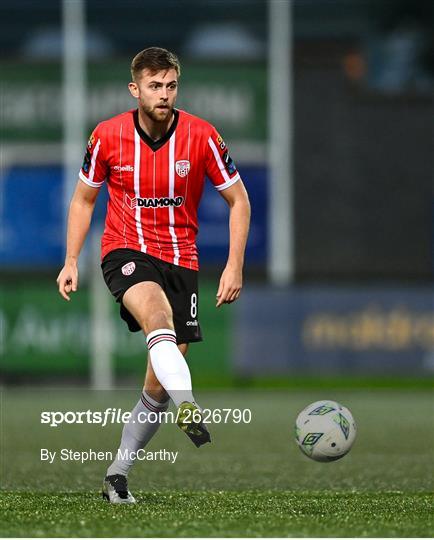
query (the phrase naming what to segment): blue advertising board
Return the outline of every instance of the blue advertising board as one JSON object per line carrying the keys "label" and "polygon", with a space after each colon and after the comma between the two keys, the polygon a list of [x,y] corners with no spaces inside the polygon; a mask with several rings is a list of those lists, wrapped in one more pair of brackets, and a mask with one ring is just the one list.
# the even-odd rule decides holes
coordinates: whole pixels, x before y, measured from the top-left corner
{"label": "blue advertising board", "polygon": [[[199,222],[198,247],[201,263],[223,263],[227,257],[229,246],[228,217],[229,213],[227,205],[219,193],[208,180],[207,181],[198,214]],[[251,223],[246,253],[246,262],[255,265],[265,264],[266,260],[267,228],[267,172],[265,166],[241,166],[239,171],[249,195],[251,206]]]}
{"label": "blue advertising board", "polygon": [[240,301],[235,304],[233,362],[235,371],[242,376],[300,373],[316,375],[353,374],[414,375],[434,372],[434,291],[430,286],[412,287],[319,287],[307,286],[276,289],[269,287],[252,287],[246,286]]}
{"label": "blue advertising board", "polygon": [[5,171],[0,183],[0,266],[22,270],[36,267],[59,266],[63,256],[64,231],[62,175],[60,166],[40,166],[36,167],[16,166]]}
{"label": "blue advertising board", "polygon": [[[13,166],[5,172],[0,181],[0,265],[4,268],[13,268],[19,270],[41,267],[58,267],[64,258],[64,230],[65,212],[63,204],[63,171],[60,165],[49,166]],[[200,232],[198,242],[201,263],[223,264],[226,259],[228,251],[228,209],[226,203],[212,185],[207,181],[199,212]],[[252,223],[246,257],[247,261],[258,264],[265,264],[266,250],[266,168],[259,166],[251,167],[245,166],[240,171],[248,189],[252,206]],[[104,219],[108,192],[104,186],[99,195],[93,221],[98,222]]]}

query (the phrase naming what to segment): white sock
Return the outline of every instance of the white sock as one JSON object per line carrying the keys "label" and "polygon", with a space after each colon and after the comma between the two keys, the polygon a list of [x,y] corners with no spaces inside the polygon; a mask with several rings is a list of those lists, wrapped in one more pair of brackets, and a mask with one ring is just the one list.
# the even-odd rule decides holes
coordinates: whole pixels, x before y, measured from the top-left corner
{"label": "white sock", "polygon": [[[116,457],[107,470],[107,475],[121,474],[127,476],[129,471],[133,464],[135,456],[132,454],[145,447],[146,445],[155,434],[161,423],[158,413],[167,410],[168,405],[168,401],[160,404],[143,391],[140,399],[132,411],[130,420],[124,424],[120,446],[116,454]],[[151,422],[147,421],[151,412],[152,414],[150,418]]]}
{"label": "white sock", "polygon": [[184,401],[194,402],[194,398],[192,392],[192,385],[190,372],[188,366],[184,357],[177,347],[176,334],[173,330],[165,329],[158,329],[148,334],[147,339],[147,343],[153,369],[158,380],[169,395],[177,407]]}

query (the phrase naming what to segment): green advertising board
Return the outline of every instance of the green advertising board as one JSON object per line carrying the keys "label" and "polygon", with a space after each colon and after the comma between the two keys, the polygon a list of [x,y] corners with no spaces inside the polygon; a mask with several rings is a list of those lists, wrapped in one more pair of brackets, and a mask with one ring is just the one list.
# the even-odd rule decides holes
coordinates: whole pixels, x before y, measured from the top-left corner
{"label": "green advertising board", "polygon": [[[90,295],[87,287],[81,287],[68,304],[59,296],[54,279],[44,279],[10,282],[7,286],[3,284],[0,290],[0,339],[1,373],[6,380],[23,379],[27,381],[47,377],[61,378],[76,377],[87,380],[90,372],[92,320],[90,310]],[[190,345],[188,356],[194,382],[206,384],[215,381],[222,381],[229,373],[229,333],[231,308],[227,306],[217,310],[215,304],[216,282],[204,282],[200,288],[200,318],[205,341]],[[114,370],[117,376],[131,376],[139,380],[143,377],[146,363],[145,339],[142,333],[131,334],[119,316],[119,307],[113,299],[110,324],[113,331]]]}
{"label": "green advertising board", "polygon": [[[205,64],[183,65],[177,106],[204,118],[216,126],[228,140],[263,141],[266,137],[266,68],[264,64]],[[2,73],[2,139],[6,142],[53,142],[61,139],[63,118],[62,67],[60,63],[27,63],[3,62],[0,66]],[[127,85],[130,80],[129,58],[106,63],[89,63],[87,70],[87,94],[86,107],[87,129],[90,133],[97,123],[112,116],[135,107],[135,100],[130,96]]]}

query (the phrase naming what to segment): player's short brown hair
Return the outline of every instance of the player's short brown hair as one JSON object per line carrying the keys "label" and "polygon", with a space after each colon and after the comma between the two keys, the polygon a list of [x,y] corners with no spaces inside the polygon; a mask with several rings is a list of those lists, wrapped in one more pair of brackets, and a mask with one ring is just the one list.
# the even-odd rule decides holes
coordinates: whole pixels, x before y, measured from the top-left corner
{"label": "player's short brown hair", "polygon": [[146,69],[150,71],[152,75],[163,70],[174,69],[179,77],[181,72],[179,60],[175,54],[163,48],[155,47],[149,47],[138,53],[133,59],[131,65],[131,74],[133,81],[137,81],[142,71]]}

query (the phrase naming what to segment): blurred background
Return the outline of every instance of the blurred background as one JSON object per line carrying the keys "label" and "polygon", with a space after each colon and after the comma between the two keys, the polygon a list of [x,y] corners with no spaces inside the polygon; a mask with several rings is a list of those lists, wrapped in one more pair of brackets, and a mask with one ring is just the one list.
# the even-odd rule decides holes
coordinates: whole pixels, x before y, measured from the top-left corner
{"label": "blurred background", "polygon": [[238,303],[215,310],[215,295],[228,250],[227,208],[217,192],[208,184],[201,204],[199,244],[201,263],[200,316],[205,342],[192,346],[189,355],[195,384],[212,387],[240,385],[286,385],[303,379],[324,378],[382,381],[432,380],[434,369],[434,215],[433,170],[434,11],[432,0],[193,0],[148,2],[127,0],[15,1],[0,4],[2,62],[0,214],[0,325],[1,381],[6,384],[65,381],[107,388],[129,382],[139,385],[144,372],[143,336],[129,334],[103,282],[99,266],[99,241],[107,194],[102,188],[92,230],[80,262],[80,288],[69,304],[60,299],[55,281],[64,259],[66,210],[83,157],[87,137],[99,121],[136,106],[127,90],[131,58],[148,45],[173,49],[183,63],[178,106],[211,121],[224,136],[249,192],[252,205],[252,225],[247,252],[244,293]]}

